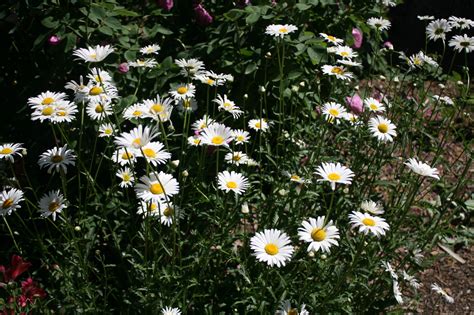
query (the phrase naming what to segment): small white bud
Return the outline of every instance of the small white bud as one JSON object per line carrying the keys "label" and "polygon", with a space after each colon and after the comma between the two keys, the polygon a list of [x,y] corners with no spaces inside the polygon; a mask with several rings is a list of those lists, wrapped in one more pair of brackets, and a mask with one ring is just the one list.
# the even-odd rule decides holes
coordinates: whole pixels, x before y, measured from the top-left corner
{"label": "small white bud", "polygon": [[81,231],[81,227],[79,226],[75,226],[74,230],[78,232]]}
{"label": "small white bud", "polygon": [[267,52],[265,56],[267,58],[271,58],[272,56],[271,52]]}
{"label": "small white bud", "polygon": [[281,189],[277,192],[282,196],[284,196],[288,194],[288,191],[284,189]]}
{"label": "small white bud", "polygon": [[243,98],[244,96],[244,99],[248,99],[248,94],[244,94]]}
{"label": "small white bud", "polygon": [[457,81],[457,83],[456,81],[457,85],[461,86],[465,84],[461,81]]}
{"label": "small white bud", "polygon": [[249,207],[247,202],[244,202],[241,207],[241,212],[244,214],[248,214],[249,212]]}
{"label": "small white bud", "polygon": [[298,84],[302,87],[305,87],[305,83],[306,82],[302,81]]}
{"label": "small white bud", "polygon": [[445,89],[446,86],[444,84],[440,83],[438,85],[441,89]]}
{"label": "small white bud", "polygon": [[186,170],[185,169],[182,173],[183,178],[184,177],[188,177],[189,175],[188,171]]}
{"label": "small white bud", "polygon": [[174,160],[170,162],[170,163],[173,168],[177,168],[179,165],[180,161],[178,160]]}
{"label": "small white bud", "polygon": [[266,92],[266,90],[264,86],[260,86],[259,89],[260,92],[262,93]]}

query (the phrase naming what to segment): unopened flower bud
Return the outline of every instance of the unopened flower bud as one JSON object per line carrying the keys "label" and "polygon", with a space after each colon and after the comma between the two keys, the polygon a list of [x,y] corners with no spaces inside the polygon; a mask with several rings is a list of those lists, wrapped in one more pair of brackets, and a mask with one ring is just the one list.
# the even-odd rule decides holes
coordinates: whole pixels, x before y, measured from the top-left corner
{"label": "unopened flower bud", "polygon": [[261,93],[265,93],[266,91],[265,87],[264,86],[260,86],[259,89],[259,90]]}
{"label": "unopened flower bud", "polygon": [[446,86],[444,84],[440,83],[438,85],[441,89],[445,89]]}
{"label": "unopened flower bud", "polygon": [[312,250],[308,252],[308,256],[310,257],[314,257],[315,255],[314,250],[313,252]]}
{"label": "unopened flower bud", "polygon": [[184,177],[188,177],[189,175],[188,171],[186,170],[185,169],[182,173],[183,178]]}
{"label": "unopened flower bud", "polygon": [[465,84],[461,81],[457,81],[457,83],[456,81],[457,85],[460,85],[461,86]]}
{"label": "unopened flower bud", "polygon": [[281,189],[277,192],[282,196],[284,196],[288,194],[288,191],[284,189]]}
{"label": "unopened flower bud", "polygon": [[291,89],[292,89],[293,92],[297,93],[299,91],[299,87],[295,85],[293,85]]}
{"label": "unopened flower bud", "polygon": [[179,165],[180,161],[178,160],[174,160],[170,162],[170,163],[173,168],[177,168]]}
{"label": "unopened flower bud", "polygon": [[327,256],[324,254],[322,254],[321,257],[321,259],[325,260],[326,258],[327,260]]}
{"label": "unopened flower bud", "polygon": [[265,56],[265,57],[269,59],[269,57],[270,59],[272,55],[271,52],[267,52]]}
{"label": "unopened flower bud", "polygon": [[74,230],[78,232],[81,231],[81,227],[79,226],[75,226]]}
{"label": "unopened flower bud", "polygon": [[244,96],[244,99],[248,99],[248,94],[244,94],[243,98]]}
{"label": "unopened flower bud", "polygon": [[244,202],[241,207],[241,211],[244,215],[245,214],[249,213],[249,207],[247,202]]}
{"label": "unopened flower bud", "polygon": [[305,83],[306,82],[302,81],[298,84],[302,87],[305,87]]}

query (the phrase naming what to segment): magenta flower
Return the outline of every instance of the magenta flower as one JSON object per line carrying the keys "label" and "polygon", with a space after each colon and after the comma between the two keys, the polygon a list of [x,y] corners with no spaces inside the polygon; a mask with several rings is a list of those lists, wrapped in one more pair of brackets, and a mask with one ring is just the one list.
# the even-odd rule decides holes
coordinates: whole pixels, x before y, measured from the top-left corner
{"label": "magenta flower", "polygon": [[50,45],[55,46],[59,44],[61,40],[57,35],[53,35],[49,37],[48,42]]}
{"label": "magenta flower", "polygon": [[354,43],[352,47],[356,49],[360,48],[362,44],[363,39],[363,35],[362,31],[356,28],[353,28],[352,30],[352,34],[354,39]]}
{"label": "magenta flower", "polygon": [[168,11],[169,11],[173,8],[174,4],[173,0],[158,0],[158,6]]}
{"label": "magenta flower", "polygon": [[395,49],[394,48],[393,44],[389,41],[385,41],[387,42],[384,42],[383,46],[388,49],[391,50]]}
{"label": "magenta flower", "polygon": [[194,10],[196,17],[196,23],[202,26],[206,26],[212,23],[213,22],[213,18],[209,13],[201,4],[198,4],[194,6]]}
{"label": "magenta flower", "polygon": [[125,63],[121,63],[118,67],[118,71],[121,73],[127,73],[129,71],[129,67],[128,63],[124,62]]}
{"label": "magenta flower", "polygon": [[350,108],[353,113],[358,114],[362,113],[363,111],[363,102],[359,95],[357,93],[350,97],[346,97],[346,102],[347,104]]}

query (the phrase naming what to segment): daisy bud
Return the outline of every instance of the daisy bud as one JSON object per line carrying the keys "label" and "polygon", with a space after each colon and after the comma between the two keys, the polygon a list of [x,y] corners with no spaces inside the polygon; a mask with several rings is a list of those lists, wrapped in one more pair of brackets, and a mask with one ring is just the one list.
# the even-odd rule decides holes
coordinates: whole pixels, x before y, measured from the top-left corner
{"label": "daisy bud", "polygon": [[441,89],[445,89],[446,86],[444,84],[440,83],[438,85]]}
{"label": "daisy bud", "polygon": [[184,177],[188,177],[189,175],[188,171],[186,170],[185,169],[182,173],[183,178]]}
{"label": "daisy bud", "polygon": [[81,231],[81,227],[79,226],[75,226],[74,230],[78,232]]}
{"label": "daisy bud", "polygon": [[261,93],[265,93],[266,91],[265,87],[261,86],[260,85],[259,90]]}
{"label": "daisy bud", "polygon": [[343,193],[348,194],[349,192],[349,188],[344,188],[343,191]]}
{"label": "daisy bud", "polygon": [[56,270],[60,270],[60,268],[58,264],[53,264],[52,267],[52,269]]}
{"label": "daisy bud", "polygon": [[457,83],[456,81],[457,85],[461,86],[465,84],[461,81],[457,81]]}
{"label": "daisy bud", "polygon": [[327,256],[324,254],[322,254],[321,257],[321,259],[325,260],[326,258],[327,260]]}
{"label": "daisy bud", "polygon": [[294,93],[297,93],[299,91],[299,87],[295,85],[293,85],[292,88],[291,88]]}
{"label": "daisy bud", "polygon": [[312,257],[316,256],[315,255],[314,251],[309,251],[308,254],[308,256],[312,258]]}
{"label": "daisy bud", "polygon": [[386,77],[382,75],[381,75],[378,77],[382,80],[386,80]]}
{"label": "daisy bud", "polygon": [[48,42],[50,45],[55,46],[59,44],[61,40],[60,37],[56,36],[57,35],[53,35],[49,37]]}
{"label": "daisy bud", "polygon": [[241,211],[244,215],[245,214],[249,213],[249,207],[247,202],[244,202],[241,207]]}
{"label": "daisy bud", "polygon": [[265,56],[267,59],[270,59],[272,55],[271,52],[267,52]]}
{"label": "daisy bud", "polygon": [[27,154],[27,149],[25,148],[23,148],[21,152],[23,156],[26,156]]}
{"label": "daisy bud", "polygon": [[288,194],[288,191],[284,189],[281,189],[277,192],[282,196],[284,196]]}
{"label": "daisy bud", "polygon": [[306,82],[302,81],[298,84],[302,87],[305,87],[305,83]]}
{"label": "daisy bud", "polygon": [[243,98],[244,96],[244,99],[248,99],[248,94],[244,94]]}
{"label": "daisy bud", "polygon": [[399,77],[397,76],[395,77],[394,77],[393,81],[398,83],[399,81]]}
{"label": "daisy bud", "polygon": [[173,168],[177,168],[179,165],[180,161],[178,160],[174,160],[170,162],[170,163]]}

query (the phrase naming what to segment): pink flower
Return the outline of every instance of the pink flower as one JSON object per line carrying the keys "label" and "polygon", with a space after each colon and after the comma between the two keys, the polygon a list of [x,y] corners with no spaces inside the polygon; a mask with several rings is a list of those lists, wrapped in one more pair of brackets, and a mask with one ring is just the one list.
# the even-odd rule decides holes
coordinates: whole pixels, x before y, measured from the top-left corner
{"label": "pink flower", "polygon": [[393,44],[389,41],[385,41],[387,42],[384,42],[383,46],[388,49],[391,50],[395,49],[394,48]]}
{"label": "pink flower", "polygon": [[168,11],[169,11],[173,8],[174,4],[173,0],[158,0],[158,6]]}
{"label": "pink flower", "polygon": [[129,71],[129,67],[128,63],[124,62],[125,63],[121,63],[118,67],[118,71],[121,73],[127,73]]}
{"label": "pink flower", "polygon": [[363,111],[363,102],[359,95],[357,93],[350,97],[346,97],[346,102],[347,104],[350,108],[353,113],[358,114],[362,113]]}
{"label": "pink flower", "polygon": [[56,36],[57,35],[53,35],[49,37],[48,42],[50,45],[55,46],[59,44],[61,40],[60,37]]}
{"label": "pink flower", "polygon": [[213,18],[209,13],[201,4],[198,4],[194,6],[194,10],[196,17],[196,23],[202,26],[206,26],[212,23],[213,22]]}
{"label": "pink flower", "polygon": [[360,48],[362,44],[363,39],[363,35],[362,31],[356,28],[353,28],[352,30],[352,34],[354,39],[354,43],[352,47],[356,49]]}

